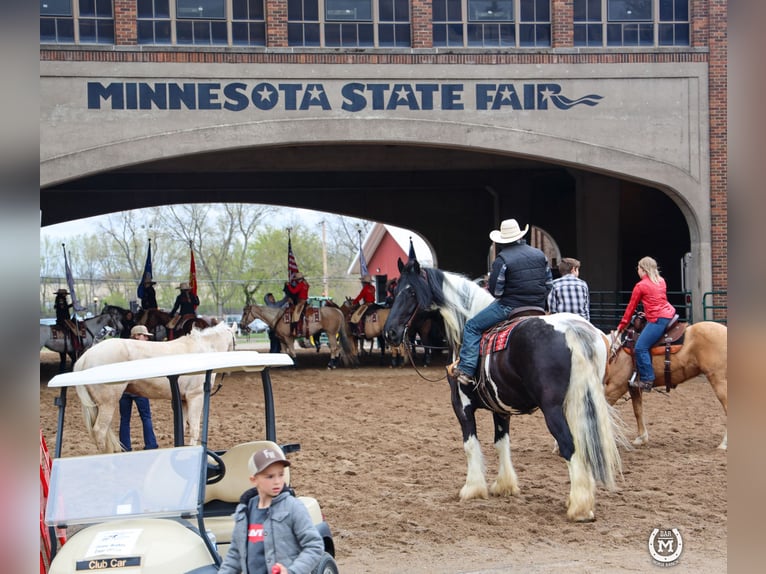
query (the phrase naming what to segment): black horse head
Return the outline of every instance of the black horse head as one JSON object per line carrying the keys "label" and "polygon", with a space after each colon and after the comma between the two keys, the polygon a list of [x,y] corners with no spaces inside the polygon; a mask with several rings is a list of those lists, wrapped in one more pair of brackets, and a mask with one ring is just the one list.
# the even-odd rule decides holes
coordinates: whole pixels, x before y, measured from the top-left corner
{"label": "black horse head", "polygon": [[442,272],[429,268],[421,268],[419,262],[411,256],[405,265],[400,258],[398,264],[400,275],[390,313],[384,327],[384,333],[387,341],[392,345],[398,345],[403,341],[405,329],[418,309],[425,310],[430,309],[436,304],[443,299],[441,288],[443,276]]}

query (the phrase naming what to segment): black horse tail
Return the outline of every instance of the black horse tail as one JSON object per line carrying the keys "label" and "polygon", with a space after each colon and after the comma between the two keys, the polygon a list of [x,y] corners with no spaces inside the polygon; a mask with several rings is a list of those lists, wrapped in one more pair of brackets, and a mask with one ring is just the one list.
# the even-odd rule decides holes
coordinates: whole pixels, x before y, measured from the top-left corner
{"label": "black horse tail", "polygon": [[348,330],[348,324],[342,316],[339,332],[339,336],[342,350],[341,357],[343,363],[346,367],[359,365],[359,359],[357,353],[356,346],[351,342]]}
{"label": "black horse tail", "polygon": [[606,368],[607,355],[605,346],[598,330],[588,323],[581,321],[573,321],[567,325],[565,336],[571,355],[570,383],[564,403],[565,416],[573,437],[575,448],[571,463],[590,470],[594,478],[610,490],[616,488],[616,476],[621,473],[621,462],[618,444],[627,444],[622,428],[621,422],[615,410],[607,403],[602,383]]}

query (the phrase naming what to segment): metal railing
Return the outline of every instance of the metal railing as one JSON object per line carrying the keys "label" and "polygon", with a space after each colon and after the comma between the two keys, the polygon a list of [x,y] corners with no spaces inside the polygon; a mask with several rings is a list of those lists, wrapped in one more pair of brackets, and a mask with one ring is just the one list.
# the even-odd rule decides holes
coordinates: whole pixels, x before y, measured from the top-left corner
{"label": "metal railing", "polygon": [[[597,327],[607,333],[616,328],[630,300],[631,291],[590,291],[590,312],[591,322]],[[693,317],[691,301],[691,291],[670,291],[667,293],[669,302],[675,307],[681,321],[693,322]]]}
{"label": "metal railing", "polygon": [[703,294],[702,304],[703,310],[703,320],[708,321],[713,321],[727,324],[727,313],[728,309],[727,298],[727,291],[711,291]]}

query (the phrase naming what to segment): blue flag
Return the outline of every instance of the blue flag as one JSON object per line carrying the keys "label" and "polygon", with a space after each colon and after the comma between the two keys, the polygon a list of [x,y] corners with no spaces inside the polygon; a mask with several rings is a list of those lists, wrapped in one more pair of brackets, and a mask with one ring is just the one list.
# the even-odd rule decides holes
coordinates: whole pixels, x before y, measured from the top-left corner
{"label": "blue flag", "polygon": [[360,272],[360,276],[362,277],[369,274],[366,261],[364,255],[362,247],[361,236],[361,231],[359,234],[359,254]]}
{"label": "blue flag", "polygon": [[137,295],[139,299],[143,299],[145,291],[144,286],[145,282],[152,281],[152,272],[151,249],[151,239],[149,239],[149,242],[146,260],[143,274],[137,288]]}

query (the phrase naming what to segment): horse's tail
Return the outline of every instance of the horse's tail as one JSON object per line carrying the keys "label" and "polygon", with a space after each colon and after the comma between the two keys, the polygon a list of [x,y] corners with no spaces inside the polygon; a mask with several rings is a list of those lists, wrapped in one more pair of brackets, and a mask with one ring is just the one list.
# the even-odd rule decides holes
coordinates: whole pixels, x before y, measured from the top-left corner
{"label": "horse's tail", "polygon": [[[99,407],[91,398],[87,385],[76,385],[75,389],[82,405],[84,423],[87,431],[91,439],[97,444],[94,429],[96,419],[98,415]],[[124,449],[118,438],[114,433],[110,427],[105,435],[106,452],[120,452]]]}
{"label": "horse's tail", "polygon": [[607,403],[602,385],[602,381],[605,373],[607,353],[601,336],[589,325],[570,324],[565,333],[567,344],[571,352],[570,384],[564,403],[565,417],[572,433],[575,447],[573,457],[579,458],[579,462],[590,469],[595,479],[611,490],[616,487],[616,477],[621,471],[621,461],[617,444],[627,444],[622,428],[621,422],[615,410]]}
{"label": "horse's tail", "polygon": [[339,330],[340,341],[343,352],[341,356],[343,363],[346,367],[359,365],[359,360],[356,347],[350,340],[350,335],[348,331],[348,325],[345,319],[342,315],[342,311],[338,310],[341,315]]}

